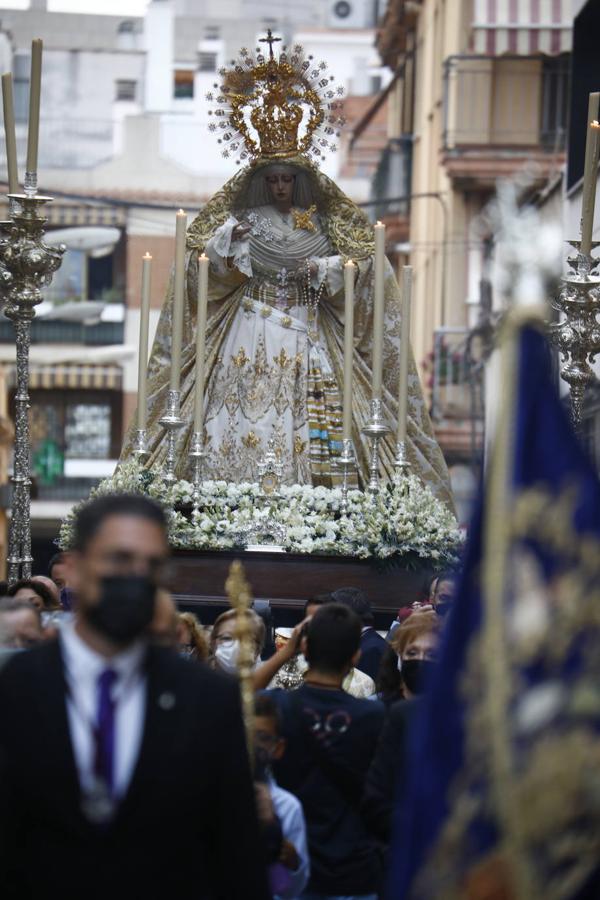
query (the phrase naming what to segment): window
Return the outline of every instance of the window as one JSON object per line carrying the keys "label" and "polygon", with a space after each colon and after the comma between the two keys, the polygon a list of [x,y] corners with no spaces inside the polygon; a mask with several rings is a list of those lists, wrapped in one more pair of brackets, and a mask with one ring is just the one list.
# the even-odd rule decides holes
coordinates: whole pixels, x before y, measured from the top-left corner
{"label": "window", "polygon": [[136,101],[137,82],[134,80],[121,79],[116,81],[115,86],[115,101]]}
{"label": "window", "polygon": [[175,99],[193,99],[194,95],[194,71],[191,69],[179,69],[174,71],[174,78],[173,95]]}
{"label": "window", "polygon": [[217,60],[218,56],[217,53],[213,52],[200,51],[198,55],[198,70],[201,72],[215,72],[217,69]]}
{"label": "window", "polygon": [[116,458],[120,451],[121,392],[110,390],[95,390],[49,389],[31,391],[31,429],[32,463],[34,473],[41,484],[52,484],[64,476],[64,460],[104,460]]}
{"label": "window", "polygon": [[14,96],[15,118],[17,122],[26,122],[28,118],[29,86],[31,58],[30,53],[18,53],[14,55],[13,66],[13,80]]}

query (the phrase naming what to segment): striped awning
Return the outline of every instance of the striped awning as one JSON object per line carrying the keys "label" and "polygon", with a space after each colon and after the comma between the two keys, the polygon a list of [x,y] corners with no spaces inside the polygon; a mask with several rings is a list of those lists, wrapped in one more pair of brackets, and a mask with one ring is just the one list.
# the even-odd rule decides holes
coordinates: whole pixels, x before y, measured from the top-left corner
{"label": "striped awning", "polygon": [[472,27],[472,51],[478,54],[496,56],[504,53],[529,56],[535,54],[557,55],[572,50],[572,25],[571,0],[474,0],[474,13]]}
{"label": "striped awning", "polygon": [[[119,390],[122,386],[122,372],[121,367],[114,365],[52,364],[50,365],[31,365],[30,370],[30,389],[57,389],[102,390]],[[14,381],[14,371],[12,380]]]}
{"label": "striped awning", "polygon": [[[74,227],[79,226],[110,226],[121,227],[126,225],[127,210],[123,207],[118,207],[102,204],[92,204],[68,202],[57,198],[46,206],[43,212],[48,220],[48,224],[52,226]],[[8,220],[8,205],[0,202],[0,217]]]}

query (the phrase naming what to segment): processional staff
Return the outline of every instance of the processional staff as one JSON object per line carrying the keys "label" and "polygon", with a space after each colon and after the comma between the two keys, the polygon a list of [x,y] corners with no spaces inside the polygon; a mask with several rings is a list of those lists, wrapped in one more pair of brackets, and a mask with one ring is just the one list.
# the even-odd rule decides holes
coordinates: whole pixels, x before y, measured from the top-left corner
{"label": "processional staff", "polygon": [[255,718],[253,669],[255,637],[249,613],[252,601],[252,597],[250,587],[245,577],[243,565],[239,560],[234,560],[231,565],[229,575],[226,581],[225,587],[231,606],[237,611],[235,636],[239,641],[238,672],[240,683],[243,716],[246,732],[247,744],[251,765],[253,761],[254,723]]}

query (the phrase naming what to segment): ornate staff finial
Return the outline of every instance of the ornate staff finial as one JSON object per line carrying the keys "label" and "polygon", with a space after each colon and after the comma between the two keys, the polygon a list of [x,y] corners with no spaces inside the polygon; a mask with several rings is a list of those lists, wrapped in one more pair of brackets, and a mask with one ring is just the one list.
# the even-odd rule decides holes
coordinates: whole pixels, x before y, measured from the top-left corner
{"label": "ornate staff finial", "polygon": [[270,27],[267,31],[267,35],[265,38],[259,39],[259,43],[267,43],[269,46],[269,51],[270,59],[273,60],[274,58],[273,48],[273,44],[282,40],[282,39],[277,37],[273,37]]}
{"label": "ornate staff finial", "polygon": [[240,641],[240,647],[238,661],[238,675],[240,683],[242,706],[249,755],[252,764],[253,758],[254,708],[254,691],[253,672],[255,637],[249,613],[252,601],[252,596],[250,586],[245,577],[243,565],[239,560],[234,560],[231,565],[225,587],[231,607],[237,611],[235,637]]}

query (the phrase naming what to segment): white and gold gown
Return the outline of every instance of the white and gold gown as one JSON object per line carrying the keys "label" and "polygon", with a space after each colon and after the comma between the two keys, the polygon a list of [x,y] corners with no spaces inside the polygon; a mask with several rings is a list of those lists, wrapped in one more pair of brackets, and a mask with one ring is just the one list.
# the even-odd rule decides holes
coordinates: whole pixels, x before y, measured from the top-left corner
{"label": "white and gold gown", "polygon": [[[228,331],[210,379],[205,417],[209,474],[235,481],[257,479],[257,466],[271,438],[287,480],[296,483],[326,482],[331,469],[328,459],[340,452],[340,396],[323,335],[319,331],[318,301],[325,303],[342,288],[342,259],[334,255],[316,214],[310,216],[307,229],[297,227],[297,209],[285,215],[270,205],[247,211],[243,218],[252,228],[246,239],[232,242],[232,231],[239,221],[232,215],[205,245],[215,274],[222,276],[233,267],[247,277],[239,308]],[[316,262],[317,273],[311,278],[306,268],[306,259]],[[310,403],[315,394],[324,398],[324,403]]]}

